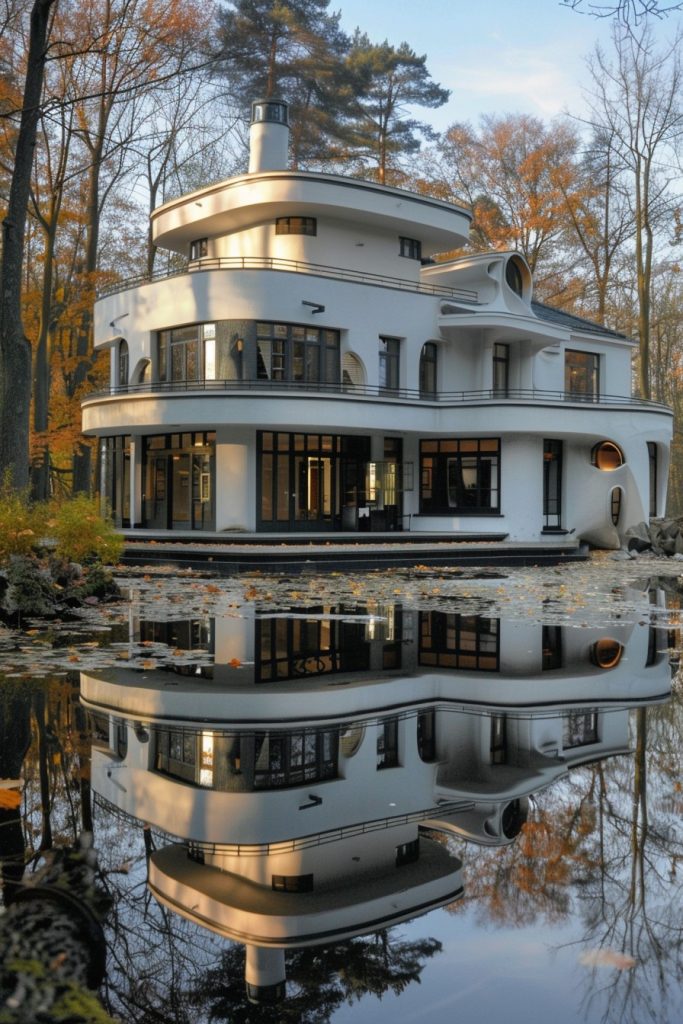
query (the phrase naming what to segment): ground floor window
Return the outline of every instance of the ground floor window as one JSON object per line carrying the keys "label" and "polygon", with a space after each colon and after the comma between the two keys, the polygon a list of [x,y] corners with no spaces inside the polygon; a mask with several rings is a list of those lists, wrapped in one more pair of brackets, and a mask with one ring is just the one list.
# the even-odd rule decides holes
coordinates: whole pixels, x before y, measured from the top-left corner
{"label": "ground floor window", "polygon": [[121,528],[130,526],[130,435],[102,438],[100,444],[101,480],[101,495],[105,504],[111,512],[115,526]]}
{"label": "ground floor window", "polygon": [[547,530],[557,530],[561,528],[563,441],[554,439],[544,439],[543,446],[543,528]]}
{"label": "ground floor window", "polygon": [[143,439],[143,461],[142,470],[143,486],[142,525],[148,528],[166,529],[215,530],[215,432],[206,432],[191,432],[149,436]]}
{"label": "ground floor window", "polygon": [[256,679],[261,683],[331,674],[341,671],[364,671],[370,667],[370,645],[366,637],[366,624],[361,622],[347,622],[332,616],[332,608],[319,608],[320,617],[284,618],[260,617],[256,619]]}
{"label": "ground floor window", "polygon": [[456,513],[461,514],[497,514],[500,509],[500,438],[467,439],[441,438],[420,441],[421,512],[428,514]]}
{"label": "ground floor window", "polygon": [[419,664],[423,666],[481,671],[499,671],[499,619],[486,617],[437,612],[419,612]]}
{"label": "ground floor window", "polygon": [[649,517],[657,517],[657,495],[658,473],[657,443],[648,441],[647,443],[649,470]]}

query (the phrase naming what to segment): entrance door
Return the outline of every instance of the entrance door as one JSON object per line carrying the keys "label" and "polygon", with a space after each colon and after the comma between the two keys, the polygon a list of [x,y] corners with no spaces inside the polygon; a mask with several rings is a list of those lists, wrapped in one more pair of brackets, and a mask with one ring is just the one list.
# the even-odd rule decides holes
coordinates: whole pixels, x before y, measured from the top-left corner
{"label": "entrance door", "polygon": [[263,432],[259,437],[260,487],[259,516],[259,530],[297,530],[324,531],[333,529],[338,516],[339,496],[339,438],[331,435],[312,435]]}
{"label": "entrance door", "polygon": [[561,519],[562,491],[562,462],[563,444],[562,440],[545,439],[543,451],[543,529],[548,530],[560,530],[562,526]]}

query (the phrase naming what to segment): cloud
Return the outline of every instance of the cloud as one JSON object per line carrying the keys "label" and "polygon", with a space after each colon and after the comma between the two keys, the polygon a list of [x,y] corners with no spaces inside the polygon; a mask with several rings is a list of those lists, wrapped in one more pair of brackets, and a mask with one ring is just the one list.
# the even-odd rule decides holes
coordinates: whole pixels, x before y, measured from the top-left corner
{"label": "cloud", "polygon": [[517,109],[552,117],[566,109],[577,108],[580,102],[580,92],[576,78],[568,63],[549,60],[539,55],[537,50],[501,47],[493,58],[489,51],[484,59],[468,61],[456,69],[452,80],[453,95],[450,103],[461,104],[471,110],[477,108],[483,113],[495,111],[502,112]]}

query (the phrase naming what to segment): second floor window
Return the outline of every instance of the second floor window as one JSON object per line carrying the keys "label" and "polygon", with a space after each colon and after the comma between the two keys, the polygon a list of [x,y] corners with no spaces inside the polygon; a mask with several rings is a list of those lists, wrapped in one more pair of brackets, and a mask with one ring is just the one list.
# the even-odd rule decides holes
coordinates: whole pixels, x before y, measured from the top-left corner
{"label": "second floor window", "polygon": [[493,389],[494,393],[505,396],[508,392],[509,380],[509,362],[510,350],[508,344],[499,343],[495,343],[493,349]]}
{"label": "second floor window", "polygon": [[599,371],[600,359],[599,354],[568,349],[565,352],[565,391],[568,396],[577,399],[589,401],[598,401],[600,393],[600,379]]}
{"label": "second floor window", "polygon": [[305,216],[294,216],[292,217],[280,217],[276,219],[276,234],[281,235],[298,235],[317,236],[317,222],[316,218]]}
{"label": "second floor window", "polygon": [[159,381],[191,381],[215,378],[215,324],[198,324],[159,333],[158,341],[158,364],[157,369]]}
{"label": "second floor window", "polygon": [[422,397],[432,397],[436,395],[437,385],[437,345],[432,342],[428,342],[423,345],[420,360],[420,393]]}
{"label": "second floor window", "polygon": [[125,387],[129,382],[129,351],[127,341],[121,340],[119,344],[118,355],[118,384]]}
{"label": "second floor window", "polygon": [[397,390],[399,386],[399,373],[400,339],[380,336],[379,343],[379,386],[381,390]]}
{"label": "second floor window", "polygon": [[257,377],[259,380],[338,383],[340,372],[339,331],[315,328],[301,325],[258,322],[256,326],[257,342]]}
{"label": "second floor window", "polygon": [[419,240],[406,237],[399,237],[399,252],[400,256],[416,260],[421,260],[422,253],[421,250],[421,243]]}
{"label": "second floor window", "polygon": [[196,260],[201,258],[205,258],[208,254],[208,239],[205,238],[195,240],[190,243],[190,260]]}

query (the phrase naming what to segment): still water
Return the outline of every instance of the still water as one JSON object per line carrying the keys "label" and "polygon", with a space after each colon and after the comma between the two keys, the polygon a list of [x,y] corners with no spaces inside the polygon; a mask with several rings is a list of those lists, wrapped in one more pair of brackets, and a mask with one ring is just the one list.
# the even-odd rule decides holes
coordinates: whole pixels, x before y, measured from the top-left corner
{"label": "still water", "polygon": [[[108,624],[86,623],[63,643],[68,671],[8,671],[3,693],[12,704],[15,737],[34,736],[23,766],[22,819],[2,828],[6,885],[22,861],[91,827],[113,905],[108,921],[108,973],[103,999],[110,1012],[125,1022],[426,1021],[443,1012],[460,1021],[675,1022],[682,1017],[683,718],[676,666],[678,586],[652,579],[633,589],[606,587],[592,606],[585,586],[565,600],[564,582],[510,590],[508,582],[491,577],[448,591],[441,582],[368,588],[356,583],[310,585],[305,594],[261,581],[240,596],[218,584],[140,584]],[[37,627],[33,643],[47,642]]]}

